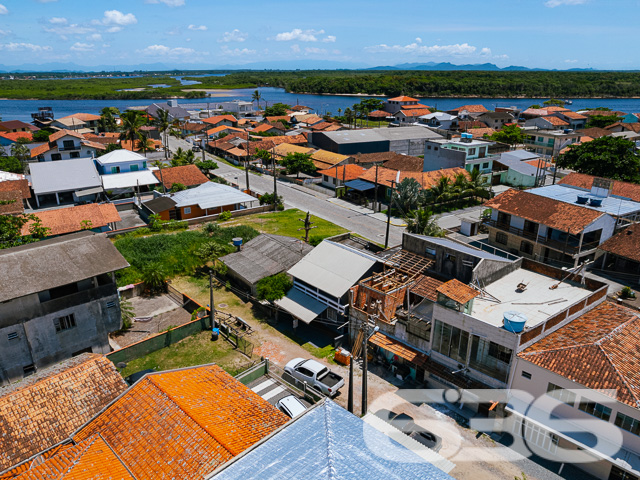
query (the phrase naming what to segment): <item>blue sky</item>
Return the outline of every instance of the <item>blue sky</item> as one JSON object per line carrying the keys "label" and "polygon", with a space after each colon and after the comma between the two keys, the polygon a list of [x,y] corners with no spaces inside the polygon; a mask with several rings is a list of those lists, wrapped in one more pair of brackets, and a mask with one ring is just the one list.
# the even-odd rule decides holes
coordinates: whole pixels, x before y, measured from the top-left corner
{"label": "blue sky", "polygon": [[516,65],[558,69],[585,67],[608,69],[640,69],[636,43],[640,0],[427,0],[394,2],[374,0],[311,1],[297,0],[258,1],[164,0],[92,1],[80,0],[0,0],[0,65],[56,62],[83,65],[134,65],[160,62],[178,67],[215,67],[228,64],[239,65],[254,62],[328,61],[360,66],[393,65],[408,62],[494,63],[500,66]]}

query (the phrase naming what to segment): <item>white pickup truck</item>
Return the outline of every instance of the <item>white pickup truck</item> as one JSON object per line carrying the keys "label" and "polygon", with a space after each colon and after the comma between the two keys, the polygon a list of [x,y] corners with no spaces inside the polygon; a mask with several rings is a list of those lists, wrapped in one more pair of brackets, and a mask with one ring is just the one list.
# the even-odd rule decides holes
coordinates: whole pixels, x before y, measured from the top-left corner
{"label": "white pickup truck", "polygon": [[330,371],[328,368],[319,362],[310,359],[296,358],[287,363],[284,370],[295,379],[304,382],[320,391],[324,394],[330,397],[337,395],[338,391],[344,384],[344,379],[339,375]]}

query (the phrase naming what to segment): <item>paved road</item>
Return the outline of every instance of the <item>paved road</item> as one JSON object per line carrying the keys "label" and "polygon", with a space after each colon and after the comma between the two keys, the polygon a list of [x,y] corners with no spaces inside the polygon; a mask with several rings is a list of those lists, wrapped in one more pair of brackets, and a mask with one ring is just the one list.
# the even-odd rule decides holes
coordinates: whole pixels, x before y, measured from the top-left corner
{"label": "paved road", "polygon": [[[343,227],[375,242],[384,244],[384,239],[386,223],[372,216],[360,213],[329,202],[329,196],[300,186],[278,181],[277,187],[278,195],[283,196],[286,205],[305,211]],[[237,176],[237,182],[242,188],[246,187],[244,170],[229,165],[220,161],[210,154],[206,155],[212,160],[217,161],[219,168],[214,172],[218,175],[235,182]],[[273,193],[273,177],[250,173],[249,185],[252,190],[259,193]],[[389,246],[400,244],[404,228],[392,225],[391,224]],[[175,151],[178,147],[190,148],[191,144],[183,140],[170,137],[169,143],[171,150]]]}

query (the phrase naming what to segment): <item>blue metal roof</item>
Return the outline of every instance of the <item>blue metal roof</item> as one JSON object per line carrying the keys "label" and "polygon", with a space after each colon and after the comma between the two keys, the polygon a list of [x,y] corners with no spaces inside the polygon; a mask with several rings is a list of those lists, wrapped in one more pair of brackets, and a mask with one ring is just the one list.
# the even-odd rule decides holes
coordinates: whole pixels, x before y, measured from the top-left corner
{"label": "blue metal roof", "polygon": [[255,478],[280,480],[292,478],[310,480],[320,480],[344,478],[365,478],[369,480],[454,480],[450,476],[330,400],[308,412],[260,445],[211,478],[223,480]]}
{"label": "blue metal roof", "polygon": [[[589,190],[581,189],[574,187],[557,184],[528,190],[526,192],[563,202],[578,205],[576,200],[578,195],[592,197]],[[608,197],[596,197],[602,199],[602,203],[600,207],[596,207],[589,205],[579,205],[582,207],[594,210],[614,216],[623,216],[640,211],[640,203],[617,196],[612,195]]]}
{"label": "blue metal roof", "polygon": [[360,179],[357,179],[346,182],[345,185],[346,186],[355,190],[362,191],[366,191],[375,188],[375,184]]}

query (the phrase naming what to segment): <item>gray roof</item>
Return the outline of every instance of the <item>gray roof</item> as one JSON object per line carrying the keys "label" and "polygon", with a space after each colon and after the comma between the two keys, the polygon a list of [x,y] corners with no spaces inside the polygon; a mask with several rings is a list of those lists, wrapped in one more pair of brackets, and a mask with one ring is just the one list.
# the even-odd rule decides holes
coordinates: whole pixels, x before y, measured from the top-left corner
{"label": "gray roof", "polygon": [[220,258],[227,267],[241,277],[249,284],[254,284],[266,277],[286,271],[299,261],[314,248],[296,238],[270,234],[262,234],[243,245],[242,250]]}
{"label": "gray roof", "polygon": [[516,158],[511,157],[503,155],[493,160],[511,169],[524,175],[528,175],[534,177],[538,174],[538,176],[545,176],[545,169],[540,169],[535,166],[529,164]]}
{"label": "gray roof", "polygon": [[[636,202],[625,198],[613,195],[606,197],[596,197],[601,199],[602,203],[600,207],[595,207],[589,204],[579,206],[587,208],[611,215],[615,217],[628,215],[636,212],[640,212],[640,202]],[[528,193],[534,194],[566,203],[572,204],[576,205],[577,195],[589,195],[589,190],[580,189],[572,186],[556,184],[527,190]]]}
{"label": "gray roof", "polygon": [[130,266],[106,235],[84,231],[17,247],[0,250],[0,271],[4,272],[0,277],[0,302],[6,301],[86,279],[125,268]]}
{"label": "gray roof", "polygon": [[459,252],[474,256],[479,258],[504,262],[510,263],[513,261],[476,248],[459,243],[446,238],[432,237],[405,233],[404,235],[425,239],[434,244],[459,251]]}
{"label": "gray roof", "polygon": [[82,158],[78,159],[31,163],[29,166],[31,174],[31,180],[33,189],[36,194],[41,194],[57,192],[74,191],[97,187],[102,187],[100,175],[98,173],[93,160],[89,158]]}
{"label": "gray roof", "polygon": [[173,107],[167,104],[169,103],[154,103],[146,108],[146,112],[152,116],[156,116],[157,111],[161,109],[166,110],[168,113],[170,118],[175,119],[190,118],[190,113],[186,109],[180,106]]}
{"label": "gray roof", "polygon": [[287,272],[291,275],[339,299],[368,272],[379,259],[374,256],[341,244],[325,240],[297,263]]}
{"label": "gray roof", "polygon": [[526,150],[519,149],[502,153],[501,156],[502,158],[507,157],[514,159],[521,160],[519,161],[534,160],[540,158],[540,155],[533,152],[526,151]]}
{"label": "gray roof", "polygon": [[413,139],[433,139],[442,138],[442,136],[425,127],[419,126],[408,126],[406,127],[384,128],[378,128],[355,130],[346,130],[331,132],[318,132],[313,135],[320,134],[324,135],[333,141],[339,144],[359,143],[377,141],[393,141]]}
{"label": "gray roof", "polygon": [[207,182],[196,187],[181,191],[171,195],[172,200],[176,202],[176,207],[185,207],[197,205],[203,210],[249,202],[258,201],[258,199],[239,190],[230,186],[211,182]]}
{"label": "gray roof", "polygon": [[429,461],[329,400],[306,412],[274,435],[235,459],[212,478],[216,480],[230,480],[252,478],[259,478],[263,480],[292,478],[312,480],[359,478],[373,480],[453,480],[450,476],[434,466]]}
{"label": "gray roof", "polygon": [[171,209],[175,207],[176,203],[175,201],[168,197],[161,196],[152,200],[143,203],[143,205],[155,214],[158,214],[164,211]]}

